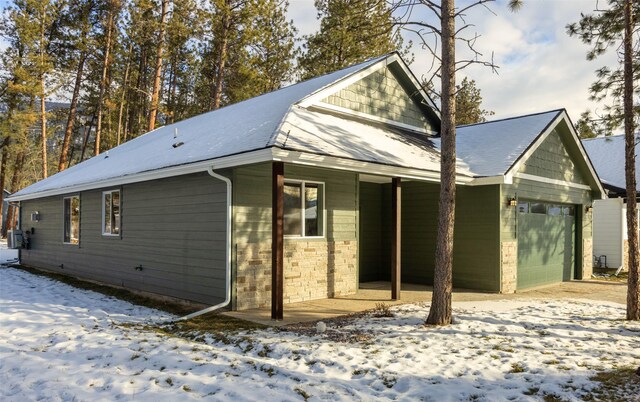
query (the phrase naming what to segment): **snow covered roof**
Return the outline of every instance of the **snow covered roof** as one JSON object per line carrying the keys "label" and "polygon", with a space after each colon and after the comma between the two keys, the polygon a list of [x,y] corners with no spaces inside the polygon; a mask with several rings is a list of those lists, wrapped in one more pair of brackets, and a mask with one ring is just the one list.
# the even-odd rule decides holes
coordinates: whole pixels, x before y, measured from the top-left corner
{"label": "snow covered roof", "polygon": [[[421,134],[412,134],[387,127],[373,125],[295,106],[290,112],[274,142],[275,146],[284,149],[370,162],[437,172],[440,170],[440,154],[434,143],[435,139]],[[465,175],[471,178],[472,174],[463,164],[459,164],[458,174]]]}
{"label": "snow covered roof", "polygon": [[[609,187],[614,187],[617,192],[624,192],[626,187],[625,176],[625,135],[616,135],[614,136],[601,137],[590,139],[586,139],[582,141],[591,161],[595,168],[602,182]],[[636,177],[640,177],[640,168],[636,162]],[[636,139],[636,156],[640,150],[640,146]],[[640,191],[640,182],[639,180],[635,191]]]}
{"label": "snow covered roof", "polygon": [[[14,194],[12,198],[23,199],[27,196],[59,189],[68,189],[72,191],[79,186],[166,168],[194,163],[271,147],[275,145],[276,135],[291,107],[295,104],[334,84],[395,55],[392,53],[319,77],[286,87],[260,96],[159,128],[34,184]],[[173,146],[178,143],[184,143],[178,147]]]}
{"label": "snow covered roof", "polygon": [[536,139],[563,111],[559,110],[547,112],[457,127],[457,134],[456,148],[457,156],[466,163],[475,176],[479,177],[496,176],[505,174],[530,146]]}

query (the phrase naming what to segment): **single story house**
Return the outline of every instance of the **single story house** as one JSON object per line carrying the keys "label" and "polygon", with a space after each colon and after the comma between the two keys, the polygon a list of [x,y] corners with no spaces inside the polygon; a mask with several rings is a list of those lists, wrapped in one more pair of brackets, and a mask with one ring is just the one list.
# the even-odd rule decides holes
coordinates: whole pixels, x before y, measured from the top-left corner
{"label": "single story house", "polygon": [[[595,201],[593,215],[593,251],[597,266],[624,270],[628,270],[628,243],[626,209],[625,147],[625,135],[616,135],[583,140],[583,144],[602,182],[603,186],[608,193],[608,198]],[[640,169],[636,163],[636,177],[640,179]],[[640,146],[636,139],[636,156],[640,150]],[[636,186],[636,198],[640,192],[640,185]]]}
{"label": "single story house", "polygon": [[[20,226],[30,238],[30,247],[21,251],[21,263],[137,290],[221,306],[230,303],[233,310],[272,306],[272,317],[281,319],[283,303],[354,294],[363,281],[391,281],[397,299],[401,282],[428,284],[433,280],[440,170],[440,119],[433,104],[399,54],[394,53],[154,130],[17,192],[11,199],[20,202]],[[507,292],[591,276],[592,236],[590,206],[605,193],[565,110],[552,111],[457,128],[457,199],[453,286],[493,292]]]}

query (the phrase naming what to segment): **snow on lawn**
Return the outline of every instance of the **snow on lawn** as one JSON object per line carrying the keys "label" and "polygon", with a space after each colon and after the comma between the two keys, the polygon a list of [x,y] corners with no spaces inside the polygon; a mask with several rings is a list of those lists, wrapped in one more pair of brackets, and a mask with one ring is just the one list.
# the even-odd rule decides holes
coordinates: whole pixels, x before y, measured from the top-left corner
{"label": "snow on lawn", "polygon": [[[136,324],[165,321],[172,316],[159,311],[141,307],[96,293],[79,289],[16,269],[0,268],[0,399],[4,401],[44,400],[179,400],[188,399],[269,401],[274,400],[363,400],[386,399],[409,400],[540,400],[546,394],[570,400],[577,400],[596,385],[588,379],[598,370],[640,365],[640,324],[624,322],[624,307],[616,304],[579,301],[484,302],[473,305],[467,302],[455,310],[456,324],[445,328],[426,328],[421,326],[428,309],[423,305],[408,305],[392,308],[395,317],[383,318],[367,317],[351,320],[339,328],[331,321],[325,334],[304,335],[272,329],[233,334],[225,338],[202,335],[197,341],[165,335]],[[340,333],[361,341],[339,342],[332,340]],[[627,395],[630,400],[639,396]]]}

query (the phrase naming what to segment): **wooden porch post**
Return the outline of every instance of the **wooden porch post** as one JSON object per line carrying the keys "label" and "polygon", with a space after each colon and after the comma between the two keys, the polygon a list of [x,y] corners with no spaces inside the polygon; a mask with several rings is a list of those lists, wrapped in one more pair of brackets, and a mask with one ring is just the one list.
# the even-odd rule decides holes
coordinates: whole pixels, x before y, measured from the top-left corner
{"label": "wooden porch post", "polygon": [[396,300],[400,299],[401,285],[401,178],[396,177],[392,179],[392,240],[391,263],[391,296],[392,300]]}
{"label": "wooden porch post", "polygon": [[284,166],[283,162],[273,162],[272,171],[272,289],[271,318],[275,320],[283,320],[283,277],[283,219],[284,207],[283,203],[284,193]]}

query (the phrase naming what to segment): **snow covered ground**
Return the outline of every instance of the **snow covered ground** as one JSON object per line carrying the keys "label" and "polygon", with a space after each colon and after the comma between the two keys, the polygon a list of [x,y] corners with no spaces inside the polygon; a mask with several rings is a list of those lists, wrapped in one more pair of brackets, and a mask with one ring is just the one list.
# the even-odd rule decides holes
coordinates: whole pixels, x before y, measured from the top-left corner
{"label": "snow covered ground", "polygon": [[11,262],[17,262],[18,258],[18,250],[14,249],[8,249],[7,245],[7,241],[4,239],[0,239],[0,264],[5,264]]}
{"label": "snow covered ground", "polygon": [[[204,334],[198,341],[161,334],[141,324],[170,320],[170,314],[137,306],[100,294],[79,289],[16,269],[0,268],[0,400],[104,401],[121,400],[161,401],[184,400],[274,401],[313,400],[487,400],[540,400],[546,395],[576,401],[597,384],[588,379],[599,370],[640,365],[640,324],[624,322],[624,306],[588,301],[500,301],[460,304],[455,308],[456,323],[448,328],[426,328],[421,325],[429,309],[423,305],[406,305],[392,308],[395,317],[379,318],[369,316],[345,322],[339,327],[330,322],[326,333],[305,335],[272,329],[233,334],[222,340]],[[640,400],[638,394],[630,394],[623,399]],[[334,340],[341,334],[350,341],[341,342]]]}

